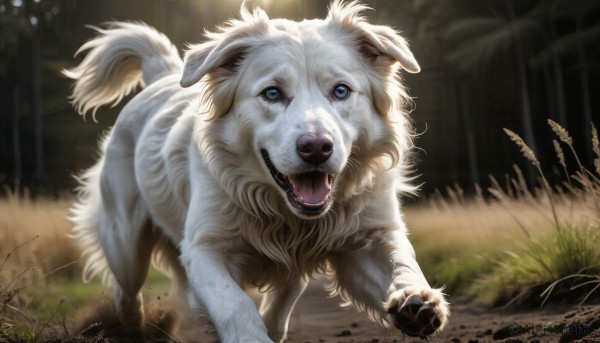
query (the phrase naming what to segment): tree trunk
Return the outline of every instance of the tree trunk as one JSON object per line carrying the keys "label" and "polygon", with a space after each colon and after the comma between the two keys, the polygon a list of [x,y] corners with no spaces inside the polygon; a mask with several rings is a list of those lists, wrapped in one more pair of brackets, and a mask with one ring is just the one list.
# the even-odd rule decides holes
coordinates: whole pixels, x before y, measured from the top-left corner
{"label": "tree trunk", "polygon": [[39,188],[43,185],[45,168],[44,167],[43,121],[42,98],[42,93],[41,89],[42,85],[41,54],[41,47],[40,40],[36,32],[31,38],[31,71],[32,75],[31,88],[31,112],[33,120],[33,130],[35,161],[35,173],[33,183],[34,188]]}
{"label": "tree trunk", "polygon": [[12,120],[13,142],[14,171],[14,177],[15,187],[21,183],[23,176],[22,165],[22,161],[20,131],[19,116],[20,118],[19,97],[19,88],[15,87],[13,90],[13,96],[12,103],[13,101],[12,112]]}
{"label": "tree trunk", "polygon": [[[584,139],[586,150],[586,160],[591,164],[594,158],[591,146],[592,135],[591,134],[592,110],[589,89],[589,76],[585,49],[582,43],[577,43],[577,52],[579,67],[579,73],[581,97],[584,122]],[[580,34],[583,30],[583,14],[579,14],[577,17],[577,33]]]}
{"label": "tree trunk", "polygon": [[[554,76],[554,85],[555,89],[554,91],[556,106],[557,106],[556,111],[556,120],[560,125],[564,127],[568,127],[568,117],[566,107],[565,93],[564,82],[563,70],[561,60],[558,54],[552,48],[552,69]],[[551,36],[552,40],[558,39],[558,37],[555,24],[554,19],[550,21],[551,29]],[[553,93],[549,93],[549,95]]]}
{"label": "tree trunk", "polygon": [[[554,95],[555,91],[554,84],[554,80],[552,76],[552,72],[550,66],[544,66],[540,69],[542,69],[542,75],[543,73],[542,82],[545,90],[545,94],[547,110],[550,118],[557,122],[560,122],[557,112],[556,108],[558,107],[556,99]],[[536,87],[535,83],[532,87]]]}
{"label": "tree trunk", "polygon": [[560,59],[557,55],[553,59],[552,67],[553,67],[555,91],[557,110],[557,120],[563,127],[567,127],[568,124],[566,106],[564,86],[564,81],[562,68]]}
{"label": "tree trunk", "polygon": [[461,105],[459,110],[465,131],[466,136],[469,167],[470,184],[473,186],[479,183],[480,179],[478,167],[478,163],[476,143],[472,122],[469,91],[465,85],[461,85],[459,88],[460,94],[460,101]]}
{"label": "tree trunk", "polygon": [[168,36],[170,36],[170,32],[168,32],[169,25],[164,24],[166,23],[165,17],[167,12],[164,0],[152,0],[151,14],[153,22],[153,26],[157,28],[160,31],[164,33]]}
{"label": "tree trunk", "polygon": [[[517,69],[518,87],[519,87],[521,112],[522,135],[525,142],[537,156],[538,155],[538,151],[533,128],[533,123],[530,100],[529,85],[527,77],[526,62],[525,55],[519,33],[515,31],[513,33],[515,41],[515,47],[514,56]],[[527,168],[527,178],[531,185],[534,185],[535,179],[535,171],[532,165],[528,163]],[[514,21],[516,17],[511,0],[505,0],[505,4],[511,21]]]}

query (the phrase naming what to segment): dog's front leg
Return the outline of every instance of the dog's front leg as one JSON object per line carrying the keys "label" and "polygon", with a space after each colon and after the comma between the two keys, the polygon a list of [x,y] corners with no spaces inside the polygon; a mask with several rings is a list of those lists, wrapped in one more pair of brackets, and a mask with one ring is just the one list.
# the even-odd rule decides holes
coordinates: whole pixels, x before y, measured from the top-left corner
{"label": "dog's front leg", "polygon": [[399,230],[391,233],[391,238],[388,242],[388,248],[391,253],[391,259],[393,267],[393,281],[387,296],[385,307],[388,319],[392,324],[410,336],[424,338],[429,335],[442,330],[450,314],[449,306],[440,289],[431,288],[425,278],[416,260],[414,251],[404,231]]}
{"label": "dog's front leg", "polygon": [[[232,276],[227,267],[225,257],[221,249],[210,244],[199,243],[196,241],[183,243],[181,247],[181,258],[189,279],[189,286],[190,295],[203,307],[216,329],[218,333],[222,343],[253,342],[262,342],[273,343],[268,336],[267,330],[253,301],[242,289],[239,284]],[[197,313],[200,309],[191,309]]]}
{"label": "dog's front leg", "polygon": [[337,287],[343,297],[350,301],[358,308],[364,311],[374,319],[380,322],[392,324],[410,336],[423,338],[442,329],[449,315],[449,306],[440,290],[431,288],[422,273],[414,257],[414,251],[403,230],[381,232],[370,244],[357,250],[341,252],[331,255],[329,260],[336,273]]}

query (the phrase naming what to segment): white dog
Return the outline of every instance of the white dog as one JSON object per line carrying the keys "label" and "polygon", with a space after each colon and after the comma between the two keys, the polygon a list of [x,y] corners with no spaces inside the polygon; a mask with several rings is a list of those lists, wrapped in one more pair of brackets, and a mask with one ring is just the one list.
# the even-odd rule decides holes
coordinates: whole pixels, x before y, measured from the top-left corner
{"label": "white dog", "polygon": [[[335,278],[334,291],[380,324],[396,326],[409,336],[425,337],[443,329],[450,310],[440,290],[430,288],[418,265],[399,209],[398,192],[410,190],[405,173],[412,138],[405,107],[410,100],[397,75],[400,68],[415,74],[420,69],[404,39],[388,27],[369,24],[359,13],[366,8],[355,2],[333,1],[326,19],[297,22],[280,19],[271,20],[261,9],[241,10],[241,17],[206,35],[207,42],[190,46],[183,61],[167,38],[146,25],[114,22],[79,49],[88,53],[79,66],[63,72],[75,81],[72,100],[81,114],[110,103],[115,104],[138,86],[145,88],[127,104],[101,146],[102,154],[99,162],[82,176],[80,197],[73,209],[74,236],[83,249],[86,280],[97,275],[113,286],[119,320],[133,330],[143,330],[144,316],[140,291],[153,255],[167,265],[195,316],[208,315],[223,342],[276,342],[285,340],[290,313],[314,272],[330,272]],[[259,287],[266,293],[259,310],[243,289],[246,285]]]}

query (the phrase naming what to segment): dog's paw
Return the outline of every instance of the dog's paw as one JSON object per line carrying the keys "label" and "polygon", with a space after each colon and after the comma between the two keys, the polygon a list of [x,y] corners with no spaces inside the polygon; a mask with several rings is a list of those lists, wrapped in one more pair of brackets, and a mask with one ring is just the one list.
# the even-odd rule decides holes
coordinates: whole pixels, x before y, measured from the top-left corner
{"label": "dog's paw", "polygon": [[424,338],[429,335],[441,331],[445,325],[450,312],[448,304],[439,290],[434,290],[430,289],[426,290],[404,289],[392,293],[387,303],[385,308],[389,316],[389,320],[393,324],[408,336]]}

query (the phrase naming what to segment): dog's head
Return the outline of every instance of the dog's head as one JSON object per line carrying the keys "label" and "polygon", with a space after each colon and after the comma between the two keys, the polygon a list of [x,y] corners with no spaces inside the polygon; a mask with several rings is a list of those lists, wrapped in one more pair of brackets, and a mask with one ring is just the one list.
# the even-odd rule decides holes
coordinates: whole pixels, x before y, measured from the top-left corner
{"label": "dog's head", "polygon": [[[261,171],[255,178],[277,190],[294,214],[303,219],[319,218],[330,209],[340,179],[351,182],[350,178],[368,178],[368,167],[392,168],[402,161],[407,138],[403,106],[408,98],[398,78],[399,67],[414,73],[420,70],[404,39],[388,27],[369,24],[359,13],[366,8],[355,2],[345,3],[334,1],[325,20],[308,20],[297,22],[280,19],[270,20],[262,10],[256,9],[251,13],[242,7],[241,19],[232,21],[215,33],[207,33],[208,42],[190,47],[186,54],[181,86],[188,87],[203,79],[206,100],[213,106],[208,120],[219,124],[210,130],[220,130],[222,143],[235,152],[240,164],[252,165]],[[385,154],[386,164],[379,161]]]}

